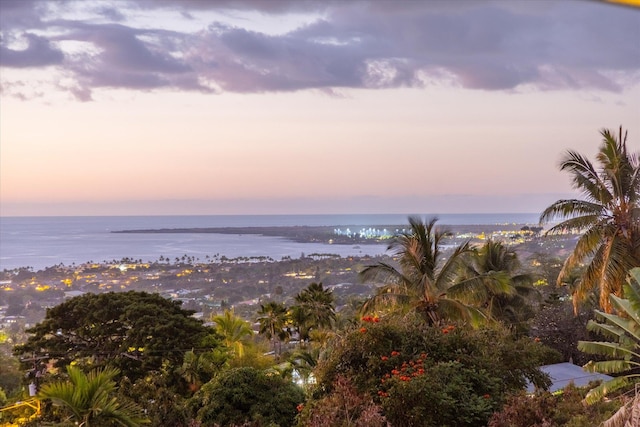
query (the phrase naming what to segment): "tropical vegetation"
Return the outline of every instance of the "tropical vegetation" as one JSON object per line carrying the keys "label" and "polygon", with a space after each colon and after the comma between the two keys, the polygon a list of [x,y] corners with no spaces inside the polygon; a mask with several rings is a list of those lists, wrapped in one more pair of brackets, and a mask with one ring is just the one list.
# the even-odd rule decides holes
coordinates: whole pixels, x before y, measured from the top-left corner
{"label": "tropical vegetation", "polygon": [[438,325],[449,320],[462,320],[476,325],[482,322],[485,317],[481,311],[464,302],[461,298],[449,297],[453,293],[460,297],[472,296],[473,289],[484,285],[474,277],[457,283],[456,278],[464,256],[472,250],[468,242],[461,244],[445,259],[443,255],[444,240],[452,235],[446,230],[436,229],[436,217],[424,223],[419,217],[409,217],[410,230],[401,233],[394,238],[388,249],[397,255],[399,267],[383,262],[365,267],[360,274],[362,281],[373,281],[381,284],[376,294],[363,305],[364,313],[385,309],[390,309],[403,312],[414,311],[418,313],[431,325]]}
{"label": "tropical vegetation", "polygon": [[[532,249],[561,232],[579,233],[576,246],[566,261],[534,250],[521,260],[512,240],[458,241],[435,219],[408,218],[409,226],[392,238],[389,248],[393,255],[353,266],[369,294],[349,295],[350,287],[324,286],[321,268],[313,274],[298,275],[286,293],[270,273],[261,274],[264,292],[257,309],[248,305],[212,304],[202,321],[180,303],[145,292],[85,294],[48,309],[44,320],[29,329],[22,345],[9,344],[8,336],[0,336],[0,404],[28,401],[28,383],[38,386],[42,413],[37,420],[28,421],[34,411],[0,408],[0,422],[34,425],[130,426],[311,427],[330,426],[573,427],[634,425],[640,414],[640,397],[635,393],[640,371],[640,264],[638,260],[638,158],[626,150],[626,135],[603,131],[597,169],[582,155],[570,151],[560,168],[570,172],[586,200],[559,200],[542,213],[542,220],[563,219],[544,237],[534,236]],[[552,380],[538,367],[563,360],[586,363],[586,370],[611,374],[614,380],[585,388],[567,387],[560,394],[543,391]],[[530,383],[538,388],[534,395],[523,392]]]}
{"label": "tropical vegetation", "polygon": [[182,365],[184,354],[191,349],[201,352],[221,344],[213,329],[205,327],[202,322],[192,317],[193,312],[180,307],[180,303],[168,300],[158,295],[144,292],[129,291],[117,293],[87,294],[73,298],[48,310],[44,320],[26,332],[31,334],[28,340],[14,349],[16,355],[40,356],[44,362],[52,361],[56,367],[64,367],[72,363],[95,367],[109,366],[118,368],[122,374],[134,380],[143,377],[150,371],[156,371],[164,368],[172,370]]}
{"label": "tropical vegetation", "polygon": [[116,396],[117,387],[114,378],[118,376],[119,372],[116,368],[96,368],[86,374],[78,367],[69,365],[66,370],[68,379],[51,382],[44,385],[40,392],[40,398],[51,400],[55,406],[59,407],[64,415],[61,420],[63,424],[68,422],[83,427],[110,425],[115,424],[128,427],[137,427],[148,422],[140,409],[133,402],[124,402]]}
{"label": "tropical vegetation", "polygon": [[615,391],[640,382],[640,268],[631,269],[629,280],[624,286],[625,299],[612,294],[609,296],[611,305],[619,314],[612,314],[596,310],[597,318],[602,321],[591,321],[587,324],[587,328],[611,341],[582,341],[578,342],[578,348],[586,353],[600,355],[605,357],[609,360],[593,361],[584,366],[588,371],[617,375],[611,380],[603,383],[589,392],[585,399],[587,403],[592,403]]}
{"label": "tropical vegetation", "polygon": [[629,152],[627,145],[627,133],[621,127],[617,135],[613,132],[605,129],[600,132],[603,139],[596,157],[597,165],[581,154],[574,151],[568,151],[559,168],[572,174],[573,187],[581,192],[585,199],[565,199],[557,201],[545,209],[539,218],[542,223],[560,219],[559,223],[552,226],[546,234],[577,233],[581,234],[571,255],[566,260],[557,280],[560,285],[576,268],[585,262],[586,268],[573,292],[574,304],[578,304],[586,298],[592,290],[598,289],[600,307],[608,313],[612,311],[609,295],[623,296],[623,284],[630,269],[640,265],[640,166],[637,154]]}
{"label": "tropical vegetation", "polygon": [[480,248],[473,248],[468,241],[458,245],[445,256],[444,250],[446,239],[452,235],[447,231],[436,227],[436,217],[424,222],[419,217],[409,217],[410,229],[399,234],[388,247],[397,255],[398,266],[383,262],[365,267],[360,274],[363,281],[375,282],[381,285],[375,295],[363,305],[364,313],[390,309],[399,312],[416,311],[431,325],[438,325],[451,321],[460,321],[477,326],[489,320],[502,320],[517,323],[526,319],[522,313],[526,308],[525,298],[535,293],[530,275],[518,272],[520,265],[516,254],[499,242],[488,241]]}

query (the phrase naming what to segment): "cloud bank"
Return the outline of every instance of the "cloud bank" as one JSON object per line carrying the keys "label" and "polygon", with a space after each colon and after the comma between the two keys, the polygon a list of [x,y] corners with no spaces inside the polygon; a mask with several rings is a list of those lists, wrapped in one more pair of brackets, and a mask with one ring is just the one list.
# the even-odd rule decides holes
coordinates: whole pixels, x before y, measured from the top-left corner
{"label": "cloud bank", "polygon": [[[640,9],[623,8],[589,1],[501,2],[458,1],[454,2],[377,1],[325,2],[272,0],[268,1],[141,0],[104,2],[4,0],[0,4],[0,60],[2,93],[26,98],[22,88],[27,86],[20,73],[6,71],[25,70],[40,72],[49,83],[83,101],[91,100],[94,90],[106,88],[146,91],[155,90],[193,91],[211,94],[226,92],[246,93],[285,92],[313,89],[331,92],[352,88],[372,89],[445,85],[491,91],[595,89],[618,92],[640,81]],[[279,32],[277,22],[301,22],[294,28]],[[261,20],[276,22],[265,29],[254,24]]]}

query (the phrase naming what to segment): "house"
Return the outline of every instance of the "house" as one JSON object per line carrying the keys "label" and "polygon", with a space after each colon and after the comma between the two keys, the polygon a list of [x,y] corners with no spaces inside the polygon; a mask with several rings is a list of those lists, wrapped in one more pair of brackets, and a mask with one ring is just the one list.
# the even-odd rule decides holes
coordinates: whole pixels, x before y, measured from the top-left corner
{"label": "house", "polygon": [[[571,383],[578,387],[584,387],[593,381],[608,381],[614,377],[598,373],[591,373],[586,371],[581,367],[569,362],[541,366],[540,369],[551,377],[552,383],[548,390],[553,393],[561,390]],[[531,393],[535,392],[535,388],[533,384],[527,385],[527,392]]]}

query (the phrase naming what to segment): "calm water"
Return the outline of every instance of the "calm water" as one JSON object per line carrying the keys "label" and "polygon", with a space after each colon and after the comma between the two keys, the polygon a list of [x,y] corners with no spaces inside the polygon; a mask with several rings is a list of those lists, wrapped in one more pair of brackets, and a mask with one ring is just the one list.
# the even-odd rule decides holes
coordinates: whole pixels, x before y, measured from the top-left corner
{"label": "calm water", "polygon": [[[157,260],[161,255],[172,259],[186,255],[204,260],[206,256],[221,255],[231,258],[241,256],[270,256],[277,261],[286,255],[297,259],[303,253],[331,253],[343,256],[354,255],[376,255],[385,253],[387,245],[363,245],[359,246],[306,243],[297,243],[281,238],[249,235],[193,234],[116,234],[111,231],[139,229],[210,227],[277,226],[348,226],[353,229],[359,226],[390,225],[407,225],[407,215],[263,215],[169,216],[68,217],[0,217],[0,270],[30,266],[36,270],[61,263],[66,265],[83,263],[88,261],[101,262],[126,257],[148,261]],[[458,225],[463,224],[500,224],[504,223],[537,224],[538,214],[438,214],[440,224]]]}

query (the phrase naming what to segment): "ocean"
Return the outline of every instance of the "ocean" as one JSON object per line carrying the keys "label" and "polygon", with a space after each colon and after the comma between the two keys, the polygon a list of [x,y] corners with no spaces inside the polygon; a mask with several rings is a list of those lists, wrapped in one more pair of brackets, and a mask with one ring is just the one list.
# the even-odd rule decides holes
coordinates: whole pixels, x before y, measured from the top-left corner
{"label": "ocean", "polygon": [[[155,261],[161,256],[173,259],[187,255],[204,261],[206,256],[221,255],[230,258],[239,257],[266,256],[279,260],[286,256],[298,259],[302,254],[329,253],[344,256],[380,255],[386,253],[386,245],[336,245],[312,243],[297,243],[283,238],[252,235],[208,234],[119,234],[112,231],[143,229],[272,226],[328,226],[357,228],[379,225],[406,225],[408,215],[396,214],[346,215],[223,215],[201,216],[100,216],[78,217],[0,217],[0,270],[29,267],[37,271],[60,263],[67,265],[118,260],[126,257],[146,261]],[[439,224],[446,225],[496,224],[537,224],[539,214],[438,214]],[[421,215],[426,219],[435,215]]]}

